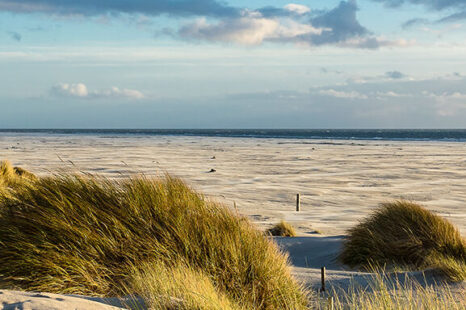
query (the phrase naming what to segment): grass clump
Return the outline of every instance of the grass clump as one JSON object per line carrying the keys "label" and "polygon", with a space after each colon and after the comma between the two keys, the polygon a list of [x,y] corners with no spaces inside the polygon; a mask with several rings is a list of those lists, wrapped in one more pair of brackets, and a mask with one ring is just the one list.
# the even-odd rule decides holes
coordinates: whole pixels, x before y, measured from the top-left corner
{"label": "grass clump", "polygon": [[245,218],[240,218],[221,205],[207,200],[180,180],[168,176],[158,179],[142,177],[123,180],[113,180],[87,175],[64,175],[39,178],[36,182],[18,187],[8,195],[0,193],[0,288],[14,288],[34,291],[101,296],[125,295],[129,293],[155,297],[148,303],[155,304],[159,297],[173,294],[189,305],[198,301],[196,297],[205,289],[214,306],[198,306],[185,309],[224,309],[214,305],[228,305],[232,309],[305,309],[308,301],[306,292],[291,276],[286,256]]}
{"label": "grass clump", "polygon": [[154,263],[149,263],[134,269],[131,280],[132,286],[146,302],[146,305],[151,309],[180,309],[227,310],[246,310],[224,293],[218,290],[213,283],[209,276],[200,270],[196,270],[182,263],[170,266],[156,262]]}
{"label": "grass clump", "polygon": [[417,204],[405,201],[398,201],[391,203],[385,203],[369,217],[350,230],[342,251],[340,258],[342,262],[353,267],[358,266],[370,268],[374,266],[395,265],[407,266],[413,269],[419,269],[434,268],[440,271],[452,281],[462,281],[466,279],[466,242],[454,225]]}
{"label": "grass clump", "polygon": [[289,237],[293,237],[297,236],[296,232],[293,226],[290,224],[282,220],[281,222],[277,224],[273,227],[267,230],[268,234],[275,236]]}

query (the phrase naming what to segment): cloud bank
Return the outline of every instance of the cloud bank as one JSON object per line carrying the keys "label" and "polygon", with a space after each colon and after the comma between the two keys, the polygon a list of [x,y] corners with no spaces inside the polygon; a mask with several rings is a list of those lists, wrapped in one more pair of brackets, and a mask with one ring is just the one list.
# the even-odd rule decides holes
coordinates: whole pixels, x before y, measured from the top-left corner
{"label": "cloud bank", "polygon": [[465,8],[466,4],[464,0],[372,0],[372,1],[384,3],[388,6],[393,7],[398,7],[402,5],[407,3],[412,4],[423,5],[431,9],[440,10],[451,8]]}
{"label": "cloud bank", "polygon": [[56,15],[106,16],[117,16],[121,14],[138,14],[142,16],[157,16],[162,14],[183,17],[197,17],[197,20],[189,22],[177,29],[166,29],[157,33],[169,34],[181,40],[229,43],[248,45],[257,45],[267,42],[290,43],[311,46],[334,45],[342,47],[374,49],[386,46],[406,46],[406,41],[392,41],[380,38],[371,33],[368,29],[361,25],[357,18],[358,5],[355,0],[342,1],[333,9],[314,12],[310,7],[302,4],[290,3],[280,7],[269,6],[252,10],[240,7],[235,7],[218,0],[86,0],[75,1],[71,0],[24,0],[20,1],[6,0],[0,0],[0,11],[5,11],[21,13],[40,13]]}
{"label": "cloud bank", "polygon": [[360,24],[357,18],[358,7],[355,0],[340,1],[337,8],[310,15],[311,9],[303,5],[289,4],[282,8],[266,8],[253,11],[243,10],[240,17],[231,17],[214,22],[210,22],[204,18],[185,25],[177,31],[172,31],[176,36],[185,40],[191,40],[242,44],[247,45],[257,45],[267,42],[293,43],[310,46],[335,45],[343,47],[374,49],[386,46],[405,46],[412,43],[404,40],[393,41],[379,38],[374,35],[366,28]]}
{"label": "cloud bank", "polygon": [[[441,23],[444,22],[453,22],[461,20],[466,19],[466,1],[462,0],[371,0],[373,1],[383,3],[387,6],[396,8],[404,4],[408,4],[421,5],[431,10],[438,11],[455,11],[455,12],[437,21]],[[417,18],[407,21],[408,26],[413,22],[417,22],[423,19]]]}
{"label": "cloud bank", "polygon": [[260,116],[274,114],[273,123],[269,121],[267,125],[272,126],[278,123],[283,127],[298,126],[320,128],[340,128],[344,127],[363,128],[463,128],[466,115],[466,92],[460,89],[466,89],[466,78],[456,75],[441,76],[424,80],[397,79],[387,82],[382,74],[373,77],[374,81],[363,83],[353,83],[349,82],[344,85],[334,85],[322,87],[311,87],[308,92],[290,91],[281,91],[243,94],[230,97],[227,101],[238,111],[242,105],[247,107],[247,115]]}
{"label": "cloud bank", "polygon": [[73,92],[76,99],[68,100],[63,104],[65,97],[52,100],[44,97],[40,98],[18,100],[0,99],[2,110],[0,117],[0,123],[13,127],[72,128],[106,128],[203,128],[308,128],[464,128],[466,116],[466,79],[463,75],[455,73],[422,80],[400,79],[387,81],[383,80],[384,72],[380,72],[372,82],[358,83],[335,84],[324,87],[313,87],[306,91],[270,91],[225,95],[197,98],[148,98],[140,100],[121,100],[114,109],[109,104],[96,104],[94,100],[86,100],[93,92],[81,86],[68,84],[68,92]]}
{"label": "cloud bank", "polygon": [[92,16],[106,14],[118,14],[122,13],[151,15],[154,16],[163,14],[167,14],[181,16],[197,15],[208,16],[233,16],[238,13],[238,9],[224,4],[215,0],[121,0],[53,0],[0,0],[0,11],[7,11],[21,13],[29,13],[40,12],[61,15],[77,15]]}
{"label": "cloud bank", "polygon": [[51,95],[57,97],[65,97],[79,99],[101,99],[105,98],[122,99],[144,99],[144,94],[137,90],[125,89],[121,89],[117,87],[113,87],[105,90],[95,91],[90,92],[85,84],[81,83],[70,84],[68,83],[61,83],[52,87],[50,91]]}

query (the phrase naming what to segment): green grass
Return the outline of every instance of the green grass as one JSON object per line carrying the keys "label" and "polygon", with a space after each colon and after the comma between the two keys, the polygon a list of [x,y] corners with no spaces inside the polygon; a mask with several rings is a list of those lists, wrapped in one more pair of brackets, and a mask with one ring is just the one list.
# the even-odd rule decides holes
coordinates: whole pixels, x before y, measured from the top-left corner
{"label": "green grass", "polygon": [[[244,218],[239,217],[220,204],[209,201],[178,179],[168,176],[158,179],[140,177],[116,181],[88,175],[65,175],[38,178],[32,182],[23,182],[7,192],[0,191],[0,288],[98,296],[119,296],[130,294],[145,296],[149,303],[168,310],[172,306],[160,306],[159,302],[173,301],[172,297],[182,299],[182,309],[305,309],[309,298],[308,293],[291,277],[287,258],[278,247]],[[204,291],[209,300],[203,302]]]}
{"label": "green grass", "polygon": [[273,227],[267,230],[267,233],[273,236],[292,237],[293,237],[297,236],[296,232],[293,226],[290,224],[282,220],[281,222],[277,224]]}
{"label": "green grass", "polygon": [[435,268],[441,272],[453,281],[462,281],[466,279],[466,242],[454,225],[417,204],[405,201],[399,201],[391,203],[385,203],[370,216],[355,227],[349,230],[340,259],[344,263],[353,267],[390,266],[406,266],[411,269],[421,270],[428,268]]}

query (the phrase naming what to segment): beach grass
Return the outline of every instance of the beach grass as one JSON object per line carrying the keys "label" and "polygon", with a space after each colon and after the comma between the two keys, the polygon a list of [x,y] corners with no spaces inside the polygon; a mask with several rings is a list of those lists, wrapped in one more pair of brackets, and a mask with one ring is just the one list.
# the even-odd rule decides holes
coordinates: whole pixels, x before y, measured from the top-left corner
{"label": "beach grass", "polygon": [[462,281],[466,279],[466,242],[456,227],[448,221],[419,205],[408,201],[397,201],[390,203],[385,203],[370,216],[354,227],[349,230],[340,258],[343,263],[353,267],[373,268],[375,266],[405,266],[410,269],[419,270],[433,268],[441,272],[451,281]]}
{"label": "beach grass", "polygon": [[293,226],[283,220],[281,222],[275,225],[271,228],[267,230],[267,233],[273,236],[289,237],[293,237],[297,236],[297,234]]}
{"label": "beach grass", "polygon": [[335,287],[328,294],[322,295],[315,299],[314,309],[319,310],[358,310],[362,309],[367,310],[462,310],[466,309],[466,296],[464,292],[452,292],[450,286],[443,284],[438,284],[434,286],[429,285],[425,285],[407,275],[402,280],[398,277],[394,278],[382,270],[378,270],[369,281],[368,285],[363,287],[355,283],[348,288],[343,288]]}
{"label": "beach grass", "polygon": [[231,310],[246,310],[247,308],[236,302],[226,294],[218,289],[208,275],[199,269],[194,269],[186,264],[180,263],[176,265],[168,265],[158,262],[149,262],[135,268],[131,274],[131,290],[138,292],[140,298],[144,299],[146,306],[150,309],[193,309],[214,310],[218,309]]}
{"label": "beach grass", "polygon": [[245,218],[235,214],[222,205],[208,200],[179,179],[167,176],[155,179],[141,176],[128,179],[112,180],[92,175],[64,173],[17,183],[0,192],[0,288],[95,296],[121,296],[129,294],[145,296],[149,304],[181,300],[182,309],[306,309],[311,295],[291,276],[287,256],[268,238]]}

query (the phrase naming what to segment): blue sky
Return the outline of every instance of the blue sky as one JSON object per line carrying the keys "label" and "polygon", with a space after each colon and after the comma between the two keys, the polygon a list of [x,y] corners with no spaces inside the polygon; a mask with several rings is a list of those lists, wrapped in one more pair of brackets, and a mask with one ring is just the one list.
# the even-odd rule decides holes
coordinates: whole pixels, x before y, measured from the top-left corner
{"label": "blue sky", "polygon": [[0,0],[0,128],[466,128],[466,0],[455,0],[239,1],[196,0],[126,0],[79,1],[57,0]]}

